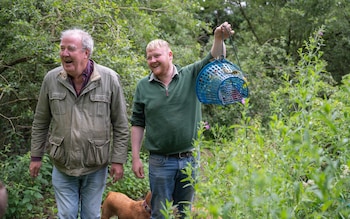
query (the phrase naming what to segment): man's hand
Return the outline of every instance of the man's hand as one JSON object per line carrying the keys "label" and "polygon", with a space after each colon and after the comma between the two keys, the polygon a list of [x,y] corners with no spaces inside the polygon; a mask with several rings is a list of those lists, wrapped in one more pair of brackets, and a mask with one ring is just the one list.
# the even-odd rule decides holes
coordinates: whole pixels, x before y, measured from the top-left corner
{"label": "man's hand", "polygon": [[134,159],[133,157],[132,164],[132,169],[134,173],[137,178],[143,178],[145,177],[144,172],[144,170],[142,162],[140,158],[136,158]]}
{"label": "man's hand", "polygon": [[231,27],[231,25],[227,22],[225,22],[223,23],[215,29],[214,34],[215,37],[226,39],[233,35],[234,33],[234,32]]}
{"label": "man's hand", "polygon": [[114,183],[119,180],[123,178],[124,172],[123,168],[123,164],[117,163],[112,163],[110,169],[110,175],[113,179],[113,183]]}
{"label": "man's hand", "polygon": [[42,163],[41,161],[32,161],[31,160],[29,169],[30,173],[30,176],[36,178],[39,174],[39,173]]}

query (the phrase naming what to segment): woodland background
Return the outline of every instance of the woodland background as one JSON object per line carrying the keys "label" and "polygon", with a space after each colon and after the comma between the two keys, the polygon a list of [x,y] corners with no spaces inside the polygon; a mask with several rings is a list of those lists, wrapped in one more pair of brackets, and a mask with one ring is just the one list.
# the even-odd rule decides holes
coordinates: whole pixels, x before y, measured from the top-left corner
{"label": "woodland background", "polygon": [[[40,176],[34,180],[29,177],[30,143],[31,126],[41,82],[47,71],[59,65],[59,39],[61,31],[74,27],[85,29],[93,36],[95,43],[94,60],[117,71],[121,76],[130,115],[133,95],[137,81],[148,73],[145,57],[145,47],[149,41],[159,37],[171,43],[175,58],[174,62],[182,66],[203,58],[210,49],[213,29],[224,21],[230,22],[236,32],[232,39],[226,41],[228,60],[240,65],[249,82],[250,95],[245,104],[234,104],[225,106],[203,105],[203,122],[209,123],[200,130],[196,148],[200,153],[200,172],[196,187],[195,213],[188,213],[188,218],[280,218],[350,218],[350,191],[349,161],[350,113],[349,103],[350,85],[349,71],[350,63],[350,0],[344,0],[248,0],[243,2],[231,0],[162,0],[101,0],[79,1],[57,0],[0,0],[0,180],[6,183],[9,193],[9,205],[6,218],[53,218],[57,211],[51,184],[51,163],[45,156]],[[136,199],[142,197],[148,189],[148,181],[136,179],[132,174],[130,158],[125,167],[126,174],[123,180],[115,184],[108,183],[106,191],[121,191]],[[143,158],[147,166],[147,151],[143,152]],[[171,214],[164,211],[167,218],[172,218]]]}

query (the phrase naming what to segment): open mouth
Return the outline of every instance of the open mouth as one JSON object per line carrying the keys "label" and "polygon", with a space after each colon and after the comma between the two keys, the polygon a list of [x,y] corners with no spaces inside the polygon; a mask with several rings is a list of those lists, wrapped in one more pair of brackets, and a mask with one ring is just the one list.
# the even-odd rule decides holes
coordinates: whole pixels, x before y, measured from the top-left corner
{"label": "open mouth", "polygon": [[161,65],[158,64],[154,64],[150,66],[152,67],[150,68],[155,69],[157,68]]}
{"label": "open mouth", "polygon": [[68,57],[63,57],[62,59],[63,63],[68,64],[69,64],[73,63],[73,59],[72,59]]}

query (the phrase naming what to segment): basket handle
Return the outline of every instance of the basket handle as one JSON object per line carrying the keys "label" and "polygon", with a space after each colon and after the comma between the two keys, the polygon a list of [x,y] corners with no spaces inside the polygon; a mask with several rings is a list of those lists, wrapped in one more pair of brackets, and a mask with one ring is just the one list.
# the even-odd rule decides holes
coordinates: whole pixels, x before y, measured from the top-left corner
{"label": "basket handle", "polygon": [[[237,65],[241,71],[241,68],[240,63],[237,53],[236,46],[235,46],[232,38],[232,34],[230,34],[230,31],[226,28],[228,27],[224,26],[225,30],[228,32],[231,43],[234,53],[235,57],[237,61]],[[221,59],[224,59],[225,58],[223,53],[221,56]],[[224,41],[224,33],[222,33],[222,35],[223,41]],[[224,42],[223,43],[222,45],[223,49],[222,51],[224,51]]]}

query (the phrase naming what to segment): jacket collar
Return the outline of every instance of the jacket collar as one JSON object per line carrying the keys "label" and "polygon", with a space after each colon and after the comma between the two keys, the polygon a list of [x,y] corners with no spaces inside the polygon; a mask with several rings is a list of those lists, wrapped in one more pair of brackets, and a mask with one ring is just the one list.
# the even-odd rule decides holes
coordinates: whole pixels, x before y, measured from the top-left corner
{"label": "jacket collar", "polygon": [[[93,66],[93,70],[90,76],[90,81],[94,81],[100,79],[101,77],[99,72],[98,71],[97,67],[97,63],[92,60],[90,60],[90,66],[91,64]],[[64,80],[67,80],[68,76],[69,77],[67,72],[62,68],[62,69],[59,73],[59,77]]]}

